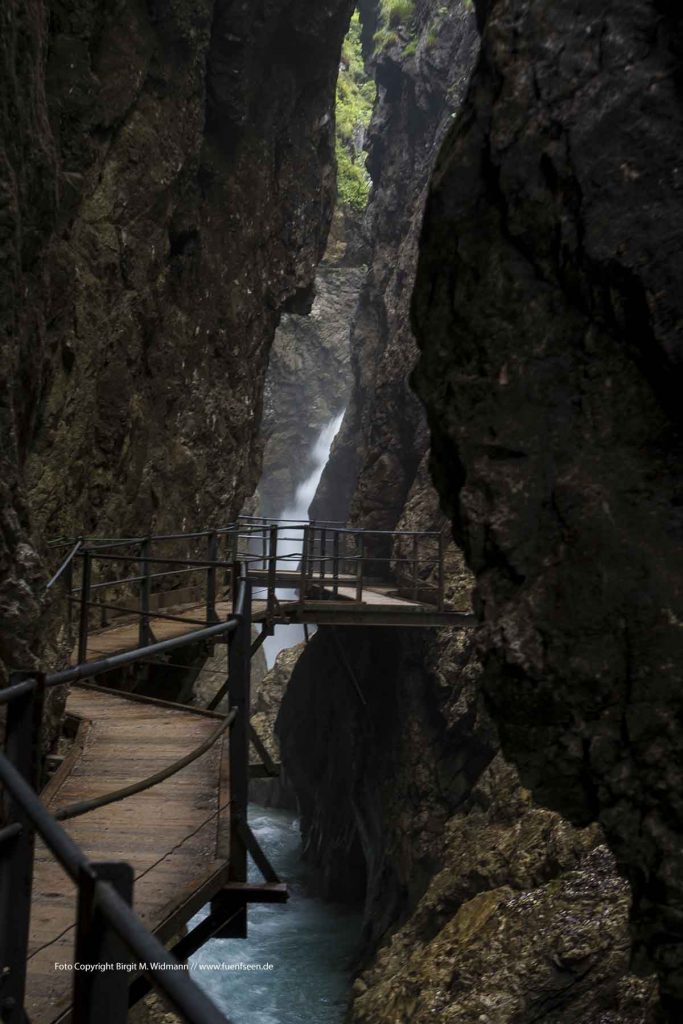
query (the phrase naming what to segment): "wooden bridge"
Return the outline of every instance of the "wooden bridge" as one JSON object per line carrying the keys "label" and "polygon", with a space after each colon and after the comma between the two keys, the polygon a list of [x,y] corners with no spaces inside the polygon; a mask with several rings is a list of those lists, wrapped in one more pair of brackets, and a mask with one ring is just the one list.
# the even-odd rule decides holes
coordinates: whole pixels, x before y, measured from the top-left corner
{"label": "wooden bridge", "polygon": [[[444,584],[444,542],[441,535],[350,530],[335,524],[284,523],[251,519],[221,529],[142,538],[82,539],[67,544],[68,552],[47,587],[54,592],[63,587],[66,609],[65,638],[74,637],[73,665],[55,673],[14,672],[0,699],[7,712],[0,776],[4,789],[4,816],[0,836],[0,1013],[4,1024],[120,1024],[130,1007],[153,986],[184,1019],[199,1024],[218,1024],[225,1019],[185,973],[172,969],[214,935],[244,937],[248,902],[284,902],[287,893],[247,825],[248,777],[278,772],[249,721],[251,655],[279,624],[430,626],[470,624],[471,616],[448,606]],[[181,646],[226,644],[227,678],[205,710],[106,689],[93,681],[108,673],[141,663],[161,663]],[[67,755],[42,792],[41,723],[45,690],[71,683],[65,711],[73,739]],[[189,919],[208,902],[212,908],[203,922],[178,939]],[[261,885],[247,883],[248,855],[264,875]],[[130,965],[130,969],[99,970],[108,962]],[[213,711],[227,694],[229,714]],[[90,969],[56,969],[55,964],[78,964]],[[250,747],[263,764],[250,767]],[[260,634],[252,640],[252,623],[260,624]]]}
{"label": "wooden bridge", "polygon": [[234,564],[244,566],[253,587],[252,621],[261,626],[261,642],[280,624],[413,627],[466,626],[474,620],[469,612],[447,605],[444,566],[445,540],[442,532],[359,530],[328,523],[306,523],[245,517],[227,528],[198,532],[112,540],[91,538],[77,542],[72,572],[64,575],[70,604],[78,618],[78,646],[73,655],[80,661],[132,649],[154,638],[163,639],[180,636],[230,615]]}

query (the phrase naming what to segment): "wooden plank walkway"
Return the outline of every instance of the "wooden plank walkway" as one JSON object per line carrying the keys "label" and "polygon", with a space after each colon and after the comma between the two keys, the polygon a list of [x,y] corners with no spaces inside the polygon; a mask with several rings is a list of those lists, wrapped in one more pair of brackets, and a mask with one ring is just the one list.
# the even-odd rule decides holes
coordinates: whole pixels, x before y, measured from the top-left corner
{"label": "wooden plank walkway", "polygon": [[[336,597],[331,586],[327,581],[314,579],[308,584],[319,592],[319,599],[308,598],[302,607],[298,601],[287,598],[279,600],[281,617],[278,622],[359,625],[435,626],[465,623],[472,617],[448,610],[439,613],[435,607],[420,601],[397,596],[394,588],[386,586],[364,586],[362,593],[362,602],[356,602],[356,586],[339,585]],[[133,649],[138,646],[138,620],[131,620],[90,632],[88,637],[87,660],[93,660]],[[155,639],[159,641],[180,636],[201,628],[206,621],[206,605],[193,603],[185,606],[164,608],[162,613],[182,616],[200,621],[193,623],[167,620],[150,615],[150,623]],[[255,581],[255,598],[252,603],[252,620],[256,625],[266,617],[267,602],[259,599],[265,588]],[[300,577],[298,573],[289,574],[279,571],[278,576],[278,588],[295,590]],[[216,602],[216,610],[219,620],[224,621],[229,617],[232,607],[229,601]],[[77,652],[73,651],[73,660],[77,661]]]}
{"label": "wooden plank walkway", "polygon": [[[120,624],[88,632],[87,660],[90,661],[133,649],[138,647],[139,627],[137,617],[134,621],[126,620]],[[187,607],[167,609],[163,612],[198,620],[199,622],[181,622],[156,618],[150,614],[150,624],[155,640],[160,641],[177,637],[202,628],[206,625],[206,604],[194,605]],[[226,621],[232,610],[231,602],[216,602],[216,611],[219,621]],[[266,606],[265,602],[253,601],[252,612],[255,621],[259,621],[259,616],[265,614]],[[73,650],[72,657],[73,663],[77,663],[77,651]]]}
{"label": "wooden plank walkway", "polygon": [[[226,880],[229,843],[228,730],[207,752],[171,778],[139,794],[64,822],[64,827],[92,861],[126,860],[135,870],[134,907],[149,929],[167,942]],[[67,700],[67,713],[81,719],[77,736],[61,767],[41,795],[51,811],[107,793],[152,775],[199,746],[220,725],[220,716],[75,685]],[[69,1008],[73,973],[54,969],[55,963],[73,963],[75,888],[41,843],[37,843],[29,952],[26,1009],[32,1024],[47,1024],[60,1018]]]}

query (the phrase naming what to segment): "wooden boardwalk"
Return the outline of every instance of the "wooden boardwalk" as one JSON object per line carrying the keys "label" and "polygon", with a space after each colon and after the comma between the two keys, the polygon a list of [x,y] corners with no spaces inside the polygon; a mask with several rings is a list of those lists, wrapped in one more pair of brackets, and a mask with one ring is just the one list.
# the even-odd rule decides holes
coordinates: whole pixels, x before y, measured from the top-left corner
{"label": "wooden boardwalk", "polygon": [[[279,599],[276,624],[299,623],[317,624],[405,626],[441,626],[455,624],[468,624],[473,617],[466,613],[449,610],[440,612],[427,603],[397,595],[394,587],[365,586],[362,591],[362,601],[357,601],[356,586],[339,585],[335,594],[333,588],[322,580],[313,580],[308,584],[318,597],[308,597],[303,604],[291,598]],[[87,660],[102,658],[133,649],[138,646],[138,620],[130,618],[120,623],[88,632]],[[156,617],[152,611],[149,619],[154,639],[160,641],[188,634],[206,624],[206,604],[192,603],[163,609],[162,614],[174,614],[194,621],[180,622]],[[266,618],[268,609],[262,584],[265,574],[253,572],[255,594],[252,606],[252,621],[257,624]],[[295,590],[300,577],[298,573],[278,571],[277,588]],[[229,616],[233,608],[229,601],[218,601],[215,606],[218,619],[224,622]]]}
{"label": "wooden boardwalk", "polygon": [[[87,648],[87,660],[90,661],[133,649],[138,646],[139,631],[138,620],[125,620],[120,624],[89,632]],[[150,626],[153,632],[153,640],[160,641],[185,635],[206,625],[206,605],[194,605],[171,609],[174,614],[198,621],[190,622],[170,621],[150,615]],[[216,602],[216,613],[220,621],[225,621],[230,615],[232,608],[231,602]],[[255,622],[265,613],[265,602],[254,601],[252,607]],[[76,650],[72,656],[74,664],[78,660]]]}
{"label": "wooden boardwalk", "polygon": [[[149,929],[165,942],[177,934],[182,926],[226,881],[229,844],[228,730],[206,753],[172,777],[146,791],[65,822],[63,826],[93,861],[126,860],[135,871],[134,907]],[[219,725],[221,716],[76,685],[68,696],[67,713],[80,719],[79,730],[66,759],[41,796],[50,810],[55,811],[75,802],[105,794],[150,776],[198,747]],[[76,906],[74,887],[41,843],[37,843],[31,923],[26,1008],[32,1024],[44,1024],[61,1019],[69,1010],[73,972],[55,970],[55,963],[73,963]]]}

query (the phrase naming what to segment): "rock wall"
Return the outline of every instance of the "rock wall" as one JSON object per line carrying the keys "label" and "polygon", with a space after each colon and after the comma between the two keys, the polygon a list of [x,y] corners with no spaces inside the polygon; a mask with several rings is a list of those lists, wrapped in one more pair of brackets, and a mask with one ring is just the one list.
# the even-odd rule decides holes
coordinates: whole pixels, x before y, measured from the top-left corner
{"label": "rock wall", "polygon": [[275,335],[265,383],[261,433],[264,440],[262,471],[257,493],[259,515],[278,518],[292,504],[297,488],[312,472],[311,453],[321,430],[345,409],[351,387],[350,330],[364,273],[365,249],[360,215],[348,207],[337,207],[325,256],[318,269],[315,284],[315,298],[309,315],[284,314]]}
{"label": "rock wall", "polygon": [[479,1021],[498,1024],[653,1024],[659,1019],[656,983],[629,975],[628,886],[619,876],[598,828],[576,829],[555,813],[536,806],[498,750],[496,730],[484,706],[480,667],[469,635],[452,631],[369,629],[321,629],[297,661],[277,723],[283,761],[299,799],[305,854],[316,872],[322,892],[337,899],[359,897],[359,882],[366,881],[363,941],[349,1018],[355,1024],[419,1024],[436,1019],[463,1024]]}
{"label": "rock wall", "polygon": [[[537,803],[501,752],[498,730],[485,705],[490,669],[478,632],[357,629],[320,630],[298,660],[277,723],[283,761],[300,800],[306,854],[318,872],[322,889],[338,898],[356,896],[360,870],[366,879],[364,941],[349,1019],[356,1022],[484,1021],[493,1024],[654,1024],[661,1016],[654,979],[638,979],[630,972],[629,893],[598,826],[578,827]],[[405,31],[400,25],[378,55],[379,103],[371,126],[370,149],[374,186],[370,212],[372,257],[352,336],[355,381],[351,407],[313,507],[314,516],[335,518],[345,510],[353,522],[384,528],[438,529],[443,520],[427,471],[428,434],[421,412],[408,395],[408,377],[417,354],[407,318],[427,174],[456,109],[431,122],[432,149],[425,148],[425,105],[412,106],[431,74],[433,92],[444,94],[444,78],[460,101],[475,55],[474,31],[464,4],[445,19],[442,5],[416,4],[416,19]],[[456,607],[467,606],[472,579],[454,548],[449,554],[449,597]],[[437,69],[425,62],[436,24],[439,44],[453,44]],[[438,312],[423,329],[438,355],[445,342]],[[486,308],[492,291],[468,277],[469,296]],[[473,379],[471,398],[487,411],[487,392]],[[507,449],[500,455],[494,443],[490,461],[498,471]],[[523,396],[517,394],[516,415],[524,423]],[[428,316],[431,298],[424,283],[424,313]],[[434,232],[447,209],[433,213]],[[480,230],[480,251],[491,244]],[[543,746],[526,721],[538,752]],[[438,275],[439,255],[434,252],[432,270]]]}
{"label": "rock wall", "polygon": [[361,4],[367,58],[379,93],[366,139],[368,169],[372,178],[372,191],[366,219],[366,232],[370,247],[369,271],[362,287],[351,335],[353,388],[345,419],[311,510],[313,519],[361,521],[366,527],[395,528],[428,442],[423,413],[406,380],[416,355],[409,323],[409,303],[417,256],[417,240],[428,179],[438,145],[461,101],[477,45],[473,14],[459,1],[448,9],[429,0],[421,0],[415,6],[414,19],[398,27],[377,51],[371,33],[378,21],[375,2]]}
{"label": "rock wall", "polygon": [[633,919],[639,965],[656,964],[671,1021],[683,1014],[683,899],[681,749],[682,596],[680,403],[674,395],[680,373],[683,251],[681,247],[681,14],[675,5],[641,0],[608,4],[501,0],[477,6],[484,29],[481,55],[462,115],[444,145],[432,183],[422,240],[413,320],[422,351],[415,384],[430,413],[433,476],[477,580],[476,606],[483,624],[478,644],[486,671],[486,690],[507,753],[538,800],[580,824],[598,819],[634,893]]}
{"label": "rock wall", "polygon": [[257,437],[268,352],[281,309],[304,309],[310,301],[315,267],[322,256],[334,198],[334,85],[353,0],[263,0],[247,5],[227,0],[172,0],[75,3],[48,8],[41,0],[4,4],[0,58],[5,101],[2,105],[0,315],[2,322],[2,554],[0,558],[1,661],[28,664],[39,644],[36,636],[41,575],[34,549],[46,536],[87,532],[126,534],[231,520],[257,483],[260,453]]}

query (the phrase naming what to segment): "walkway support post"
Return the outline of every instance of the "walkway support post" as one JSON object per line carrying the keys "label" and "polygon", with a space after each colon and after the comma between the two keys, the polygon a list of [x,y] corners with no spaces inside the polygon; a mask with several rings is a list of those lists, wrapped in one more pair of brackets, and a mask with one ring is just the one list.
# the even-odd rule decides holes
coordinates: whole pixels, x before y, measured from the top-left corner
{"label": "walkway support post", "polygon": [[356,599],[359,603],[362,602],[362,598],[364,578],[364,557],[365,553],[364,538],[364,534],[359,534],[357,539],[358,543],[357,568]]}
{"label": "walkway support post", "polygon": [[310,533],[310,526],[304,526],[302,530],[302,548],[300,572],[301,576],[300,583],[300,602],[302,606],[306,599],[307,589],[307,577],[310,541],[309,537]]}
{"label": "walkway support post", "polygon": [[[229,881],[247,882],[247,850],[241,836],[242,825],[246,828],[248,821],[247,815],[249,776],[251,635],[251,582],[245,579],[243,612],[236,629],[230,637],[229,656],[229,686],[228,691],[230,711],[237,710],[230,737],[230,850]],[[229,935],[233,937],[246,937],[247,931],[246,903],[230,923]],[[241,567],[236,565],[233,572],[235,587],[233,594],[233,609],[237,604],[238,589],[241,583]]]}
{"label": "walkway support post", "polygon": [[333,586],[333,593],[335,597],[338,596],[340,569],[340,538],[339,531],[335,529],[333,536],[333,575],[334,579]]}
{"label": "walkway support post", "polygon": [[275,612],[276,590],[277,559],[278,539],[278,526],[273,524],[270,528],[269,555],[267,593],[267,617],[270,621],[274,616]]}
{"label": "walkway support post", "polygon": [[[31,821],[19,804],[5,793],[3,803],[5,831],[11,826],[19,826],[16,833],[3,841],[0,847],[0,1015],[4,1024],[25,1024],[24,1005],[34,858],[34,831]],[[44,677],[38,676],[39,686],[8,703],[5,730],[5,753],[8,759],[34,789],[40,789],[40,742],[44,689]],[[9,686],[37,677],[34,672],[15,672],[10,675]]]}
{"label": "walkway support post", "polygon": [[[97,889],[102,883],[111,884],[128,905],[132,905],[133,889],[133,869],[129,864],[122,862],[104,862],[91,864],[92,872],[82,872],[79,887],[75,949],[75,961],[84,965],[130,963],[131,959],[125,944],[114,931],[107,918],[98,907]],[[128,1018],[128,1004],[130,973],[123,970],[107,970],[79,971],[74,974],[72,1024],[125,1024]]]}
{"label": "walkway support post", "polygon": [[64,587],[66,595],[67,634],[70,646],[72,642],[73,610],[73,559],[67,565],[64,576]]}
{"label": "walkway support post", "polygon": [[412,553],[413,585],[412,592],[413,600],[416,601],[418,597],[418,534],[413,535]]}
{"label": "walkway support post", "polygon": [[146,538],[140,545],[140,558],[139,562],[140,570],[139,598],[140,602],[139,641],[140,647],[145,646],[150,642],[149,625],[150,595],[150,568],[149,564],[150,546],[150,539]]}
{"label": "walkway support post", "polygon": [[320,579],[324,581],[326,573],[326,557],[327,537],[325,528],[323,527],[320,533],[320,544],[321,558],[319,575]]}
{"label": "walkway support post", "polygon": [[[216,611],[216,569],[215,564],[207,568],[206,599],[206,611],[207,623],[211,624],[218,621],[218,617]],[[207,561],[214,563],[218,562],[218,537],[216,532],[209,532],[207,540]]]}
{"label": "walkway support post", "polygon": [[92,553],[86,548],[83,553],[81,585],[79,629],[78,652],[78,660],[81,664],[87,660],[87,649],[89,618],[92,568]]}

